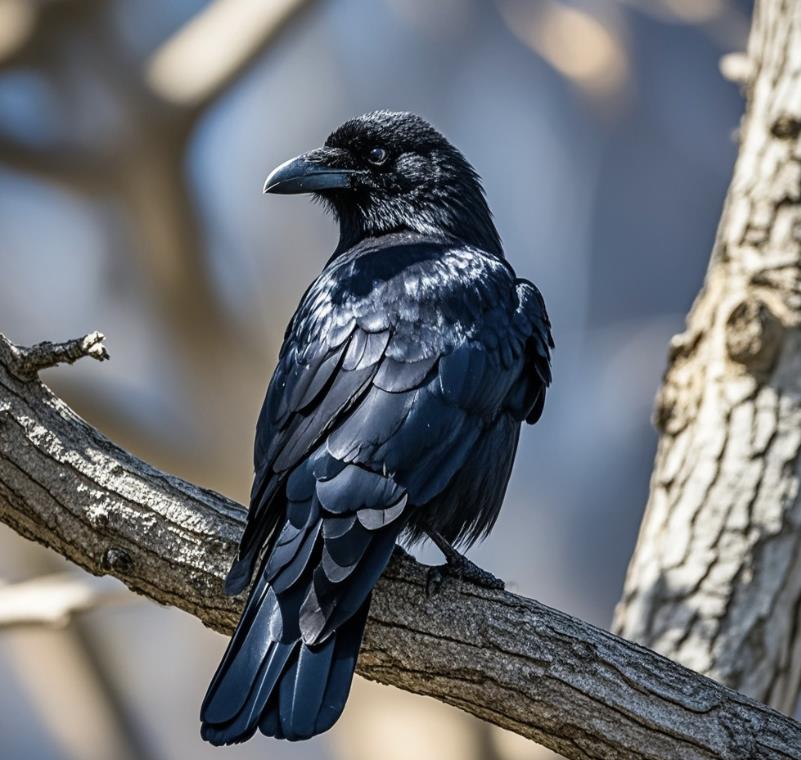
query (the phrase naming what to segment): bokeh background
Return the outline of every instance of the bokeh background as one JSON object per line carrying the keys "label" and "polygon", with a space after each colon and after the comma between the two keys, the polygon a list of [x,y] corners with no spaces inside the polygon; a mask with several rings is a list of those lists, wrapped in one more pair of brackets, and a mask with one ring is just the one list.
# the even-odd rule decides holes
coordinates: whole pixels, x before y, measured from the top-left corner
{"label": "bokeh background", "polygon": [[[543,290],[556,331],[555,382],[541,423],[523,434],[507,501],[496,530],[471,556],[519,591],[605,627],[609,624],[645,503],[655,441],[649,418],[671,334],[677,332],[702,279],[733,162],[742,98],[717,70],[721,54],[744,49],[752,3],[721,0],[317,0],[171,0],[0,0],[0,330],[20,343],[73,337],[97,328],[106,333],[113,361],[102,366],[90,361],[48,372],[46,379],[81,414],[114,439],[156,465],[244,501],[249,491],[253,426],[286,322],[302,292],[327,259],[337,239],[332,221],[304,198],[262,197],[262,180],[275,164],[323,141],[328,132],[351,115],[382,107],[419,111],[461,147],[483,177],[511,263]],[[157,760],[212,757],[311,760],[542,760],[555,755],[432,701],[358,680],[345,716],[331,733],[307,744],[290,745],[257,738],[244,746],[217,751],[199,741],[198,705],[226,641],[184,614],[129,595],[59,628],[0,629],[0,759]],[[11,583],[70,570],[61,560],[0,527],[0,582]]]}

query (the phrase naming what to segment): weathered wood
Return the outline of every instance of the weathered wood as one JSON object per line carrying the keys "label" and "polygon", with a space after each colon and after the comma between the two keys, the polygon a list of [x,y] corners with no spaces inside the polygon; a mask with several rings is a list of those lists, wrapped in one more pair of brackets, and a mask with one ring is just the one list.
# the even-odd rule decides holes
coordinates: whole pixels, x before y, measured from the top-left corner
{"label": "weathered wood", "polygon": [[784,0],[761,0],[757,4],[747,56],[737,56],[737,77],[749,96],[741,134],[742,144],[704,286],[688,317],[686,332],[674,338],[655,416],[661,434],[646,512],[613,630],[784,711],[793,712],[801,683],[801,500],[799,496],[801,440],[801,72],[801,3]]}
{"label": "weathered wood", "polygon": [[[426,569],[400,550],[376,589],[358,669],[364,677],[436,698],[555,749],[567,758],[681,760],[801,758],[801,724],[641,647],[529,599],[449,579],[436,596],[426,597]],[[73,412],[36,379],[13,372],[19,357],[43,354],[16,349],[0,335],[0,519],[28,538],[47,545],[92,573],[115,575],[133,590],[159,602],[186,610],[217,631],[231,632],[243,600],[222,597],[222,582],[244,524],[244,509],[224,497],[165,474],[117,447]]]}

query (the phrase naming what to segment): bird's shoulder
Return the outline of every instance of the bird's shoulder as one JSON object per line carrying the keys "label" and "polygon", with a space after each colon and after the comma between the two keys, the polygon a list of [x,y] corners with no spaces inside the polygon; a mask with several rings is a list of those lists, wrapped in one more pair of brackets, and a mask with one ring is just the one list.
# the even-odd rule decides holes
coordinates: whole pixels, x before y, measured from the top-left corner
{"label": "bird's shoulder", "polygon": [[515,275],[507,262],[482,250],[450,241],[410,234],[397,234],[366,241],[332,260],[307,290],[288,328],[282,353],[292,348],[301,350],[323,340],[332,347],[344,340],[357,328],[371,335],[391,330],[392,336],[386,355],[396,359],[414,359],[415,347],[426,354],[445,352],[466,338],[473,337],[487,314],[496,310],[511,318],[518,303]]}
{"label": "bird's shoulder", "polygon": [[405,233],[368,240],[332,259],[306,292],[289,325],[259,425],[256,459],[260,459],[268,440],[296,414],[321,418],[302,427],[309,436],[319,421],[321,434],[348,403],[369,384],[391,393],[413,389],[438,366],[440,388],[445,395],[483,415],[496,413],[504,397],[478,393],[455,393],[454,388],[465,390],[465,372],[477,383],[479,378],[501,393],[523,368],[545,387],[550,383],[550,351],[553,347],[550,323],[542,296],[534,284],[517,276],[508,262],[483,250],[451,241]]}

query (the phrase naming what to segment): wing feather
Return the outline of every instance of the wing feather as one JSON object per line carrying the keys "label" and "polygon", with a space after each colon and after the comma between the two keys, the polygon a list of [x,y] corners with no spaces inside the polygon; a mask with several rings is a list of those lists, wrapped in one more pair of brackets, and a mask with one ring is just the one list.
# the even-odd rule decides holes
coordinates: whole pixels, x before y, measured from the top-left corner
{"label": "wing feather", "polygon": [[[497,257],[439,242],[377,246],[374,256],[349,254],[333,260],[307,292],[289,327],[259,418],[254,452],[255,476],[247,525],[226,588],[237,593],[247,585],[259,559],[260,574],[202,708],[204,736],[217,743],[240,741],[258,728],[268,735],[298,740],[327,729],[339,717],[348,693],[373,587],[390,559],[396,540],[417,513],[442,495],[458,475],[495,446],[506,451],[502,471],[470,483],[496,491],[506,483],[520,421],[538,419],[550,378],[551,327],[540,294],[532,284],[515,279],[510,267]],[[473,513],[457,536],[470,541],[488,527]],[[453,520],[461,504],[452,501]]]}

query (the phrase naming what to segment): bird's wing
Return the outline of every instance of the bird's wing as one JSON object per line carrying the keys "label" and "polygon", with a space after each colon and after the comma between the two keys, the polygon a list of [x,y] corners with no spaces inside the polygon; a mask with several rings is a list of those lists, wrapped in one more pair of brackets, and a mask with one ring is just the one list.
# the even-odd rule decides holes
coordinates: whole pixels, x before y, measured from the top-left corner
{"label": "bird's wing", "polygon": [[[384,569],[409,512],[436,497],[471,456],[482,431],[506,414],[519,421],[531,414],[548,379],[548,323],[533,286],[516,281],[504,264],[485,260],[483,269],[463,255],[443,274],[440,249],[435,264],[392,268],[358,288],[351,282],[347,291],[366,293],[362,299],[321,298],[313,285],[291,325],[258,424],[253,500],[240,556],[229,577],[229,588],[238,592],[248,583],[257,559],[262,557],[257,581],[203,705],[204,736],[218,743],[249,735],[257,724],[265,734],[300,739],[329,728],[344,707],[373,586]],[[474,289],[464,286],[470,264]]]}
{"label": "bird's wing", "polygon": [[506,403],[507,407],[516,418],[532,424],[537,422],[542,414],[547,388],[551,381],[550,353],[554,346],[550,322],[543,299],[538,289],[528,281],[520,279],[516,281],[517,306],[513,320],[514,329],[523,341],[524,347],[524,368],[520,379]]}
{"label": "bird's wing", "polygon": [[[425,259],[404,267],[401,262],[371,280],[362,298],[338,299],[325,280],[309,289],[289,329],[257,426],[254,482],[248,522],[227,586],[232,593],[247,586],[258,554],[277,550],[285,531],[297,529],[300,517],[284,522],[296,503],[313,512],[306,498],[293,503],[291,486],[306,477],[304,489],[316,488],[315,501],[323,504],[323,514],[348,515],[349,524],[366,540],[367,513],[340,503],[338,510],[325,508],[325,494],[341,487],[341,498],[358,501],[360,489],[368,493],[361,508],[375,511],[375,521],[399,516],[401,500],[423,505],[443,489],[465,461],[483,428],[503,410],[520,420],[538,416],[549,377],[550,331],[542,300],[534,285],[514,278],[509,267],[486,254],[477,264],[473,252],[458,252],[449,264],[439,249],[434,264]],[[393,253],[384,251],[384,260],[393,261]]]}

